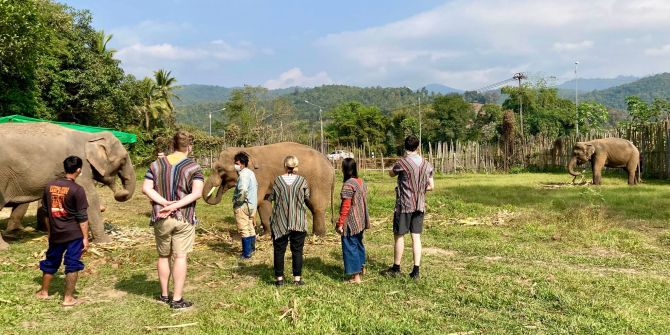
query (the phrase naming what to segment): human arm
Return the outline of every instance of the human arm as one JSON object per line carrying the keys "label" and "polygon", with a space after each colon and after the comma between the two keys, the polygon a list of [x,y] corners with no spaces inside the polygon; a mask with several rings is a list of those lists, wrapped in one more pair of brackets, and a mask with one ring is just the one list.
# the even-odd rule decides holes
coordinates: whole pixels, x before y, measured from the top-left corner
{"label": "human arm", "polygon": [[159,194],[154,188],[154,181],[149,179],[145,179],[143,183],[142,192],[153,202],[159,204],[163,206],[166,206],[172,203]]}
{"label": "human arm", "polygon": [[191,193],[186,196],[180,200],[166,206],[159,211],[158,216],[160,218],[164,218],[168,217],[171,213],[196,201],[202,196],[202,192],[204,187],[204,181],[200,179],[195,179],[192,184],[192,188]]}
{"label": "human arm", "polygon": [[84,221],[79,224],[83,237],[83,252],[87,251],[89,246],[89,241],[88,236],[89,226],[88,221]]}
{"label": "human arm", "polygon": [[433,191],[434,189],[434,181],[433,177],[430,177],[428,180],[428,184],[426,190],[427,191]]}
{"label": "human arm", "polygon": [[433,175],[434,177],[434,171],[432,167],[430,167],[428,171],[428,184],[426,188],[426,191],[430,191],[434,190],[434,180]]}
{"label": "human arm", "polygon": [[153,202],[165,206],[169,205],[171,202],[167,200],[157,192],[154,188],[155,184],[154,183],[154,174],[151,168],[149,168],[146,173],[142,188],[142,192]]}
{"label": "human arm", "polygon": [[337,232],[342,235],[344,231],[344,224],[348,216],[351,209],[352,200],[350,199],[342,199],[342,202],[340,210],[340,214],[339,218],[337,222],[336,229]]}
{"label": "human arm", "polygon": [[399,161],[395,163],[389,171],[389,176],[391,177],[395,177],[399,175],[402,170],[402,168]]}
{"label": "human arm", "polygon": [[83,238],[83,252],[88,251],[89,241],[88,237],[89,235],[89,230],[88,215],[87,211],[89,206],[84,189],[82,187],[76,195],[76,211],[74,214],[75,219],[79,225]]}

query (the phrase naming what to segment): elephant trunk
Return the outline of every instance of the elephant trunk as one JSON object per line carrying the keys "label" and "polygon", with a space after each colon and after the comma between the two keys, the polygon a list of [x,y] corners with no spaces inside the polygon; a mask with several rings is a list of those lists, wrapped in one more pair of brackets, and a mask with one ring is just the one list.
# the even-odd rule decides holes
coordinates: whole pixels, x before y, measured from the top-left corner
{"label": "elephant trunk", "polygon": [[136,177],[134,168],[131,161],[128,156],[125,163],[120,171],[118,175],[121,180],[122,188],[120,189],[115,189],[116,187],[111,188],[115,191],[114,197],[116,201],[123,202],[131,199],[134,193],[136,184]]}
{"label": "elephant trunk", "polygon": [[[216,173],[212,173],[212,174],[205,182],[203,189],[203,198],[205,202],[211,205],[215,205],[221,202],[222,196],[225,191],[222,185],[222,179]],[[211,190],[216,187],[216,190]]]}
{"label": "elephant trunk", "polygon": [[576,166],[577,164],[577,157],[572,157],[567,166],[569,174],[576,177],[577,176],[581,175],[581,173],[579,172],[574,171],[575,164]]}

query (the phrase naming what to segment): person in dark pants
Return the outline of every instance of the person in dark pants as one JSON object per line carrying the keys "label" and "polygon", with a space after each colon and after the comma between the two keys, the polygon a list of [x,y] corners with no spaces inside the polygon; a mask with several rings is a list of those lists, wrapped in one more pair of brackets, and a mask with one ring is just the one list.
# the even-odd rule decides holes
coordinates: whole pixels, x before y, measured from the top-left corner
{"label": "person in dark pants", "polygon": [[423,228],[426,192],[434,189],[433,172],[433,166],[418,154],[419,140],[416,136],[410,135],[405,140],[406,155],[395,163],[390,173],[391,178],[397,176],[396,199],[396,205],[394,210],[393,229],[395,242],[394,249],[394,264],[383,273],[387,275],[394,276],[400,274],[400,265],[404,249],[404,237],[407,233],[411,233],[414,265],[413,269],[409,276],[413,279],[419,279],[422,247],[420,238]]}
{"label": "person in dark pants", "polygon": [[88,204],[84,188],[74,182],[80,174],[83,163],[80,157],[70,156],[63,161],[65,177],[48,183],[45,188],[42,201],[43,209],[48,215],[47,229],[49,244],[45,259],[40,262],[39,267],[43,273],[41,289],[36,292],[36,296],[41,299],[49,298],[48,289],[55,274],[63,261],[65,276],[65,286],[64,299],[62,305],[67,307],[77,305],[78,301],[73,297],[79,272],[84,269],[84,264],[81,260],[82,253],[86,251],[89,245],[88,234],[88,219],[87,214]]}
{"label": "person in dark pants", "polygon": [[305,178],[295,174],[300,161],[294,156],[287,156],[284,161],[285,173],[274,180],[272,190],[267,199],[274,203],[270,220],[274,253],[274,270],[276,278],[275,285],[280,286],[284,284],[284,257],[287,245],[290,243],[294,281],[294,285],[304,285],[302,278],[303,248],[307,230],[306,213],[306,204],[310,196],[308,185]]}
{"label": "person in dark pants", "polygon": [[341,192],[342,205],[341,203],[340,214],[336,227],[336,231],[341,235],[343,258],[345,273],[351,276],[350,283],[361,283],[361,276],[363,273],[366,260],[366,252],[363,243],[363,233],[365,229],[369,228],[369,219],[367,205],[367,187],[361,178],[358,178],[356,161],[351,158],[345,158],[342,163],[343,181],[344,182]]}

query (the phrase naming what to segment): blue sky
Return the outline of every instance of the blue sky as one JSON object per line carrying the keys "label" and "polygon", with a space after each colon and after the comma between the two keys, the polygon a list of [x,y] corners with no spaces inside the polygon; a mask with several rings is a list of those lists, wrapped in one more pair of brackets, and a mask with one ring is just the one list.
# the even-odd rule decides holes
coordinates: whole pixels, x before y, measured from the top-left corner
{"label": "blue sky", "polygon": [[405,86],[417,88],[434,82],[462,89],[473,89],[511,77],[515,72],[524,71],[533,77],[552,76],[559,82],[574,78],[574,61],[579,60],[579,77],[613,77],[619,75],[641,76],[669,71],[670,64],[670,0],[593,0],[589,1],[571,0],[482,0],[294,1],[134,0],[66,0],[62,2],[79,9],[89,9],[93,14],[95,28],[114,34],[111,44],[126,71],[142,78],[160,68],[170,69],[181,84],[212,84],[225,86],[262,85],[271,88],[295,86],[315,86],[332,83],[365,86]]}

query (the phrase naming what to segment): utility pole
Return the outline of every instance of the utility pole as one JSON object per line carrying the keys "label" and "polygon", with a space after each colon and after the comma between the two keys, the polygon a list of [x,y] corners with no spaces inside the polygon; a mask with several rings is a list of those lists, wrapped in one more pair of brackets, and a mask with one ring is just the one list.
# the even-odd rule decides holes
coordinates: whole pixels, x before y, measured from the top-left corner
{"label": "utility pole", "polygon": [[323,130],[322,111],[322,107],[313,103],[309,102],[308,100],[304,100],[305,103],[312,105],[319,108],[320,131],[320,142],[321,153],[324,154],[325,154],[324,147],[324,137]]}
{"label": "utility pole", "polygon": [[576,134],[579,135],[579,123],[578,102],[578,81],[577,72],[579,61],[575,61],[574,64],[575,64],[575,68],[574,72],[575,76],[575,106],[576,126]]}
{"label": "utility pole", "polygon": [[421,101],[421,95],[419,95],[418,99],[419,119],[419,153],[423,152],[422,151],[422,120]]}
{"label": "utility pole", "polygon": [[521,134],[522,138],[524,137],[524,133],[523,112],[523,102],[522,87],[521,80],[523,79],[527,79],[527,76],[523,73],[519,72],[521,73],[518,73],[514,74],[513,79],[514,79],[518,80],[519,88],[519,94],[520,114]]}

